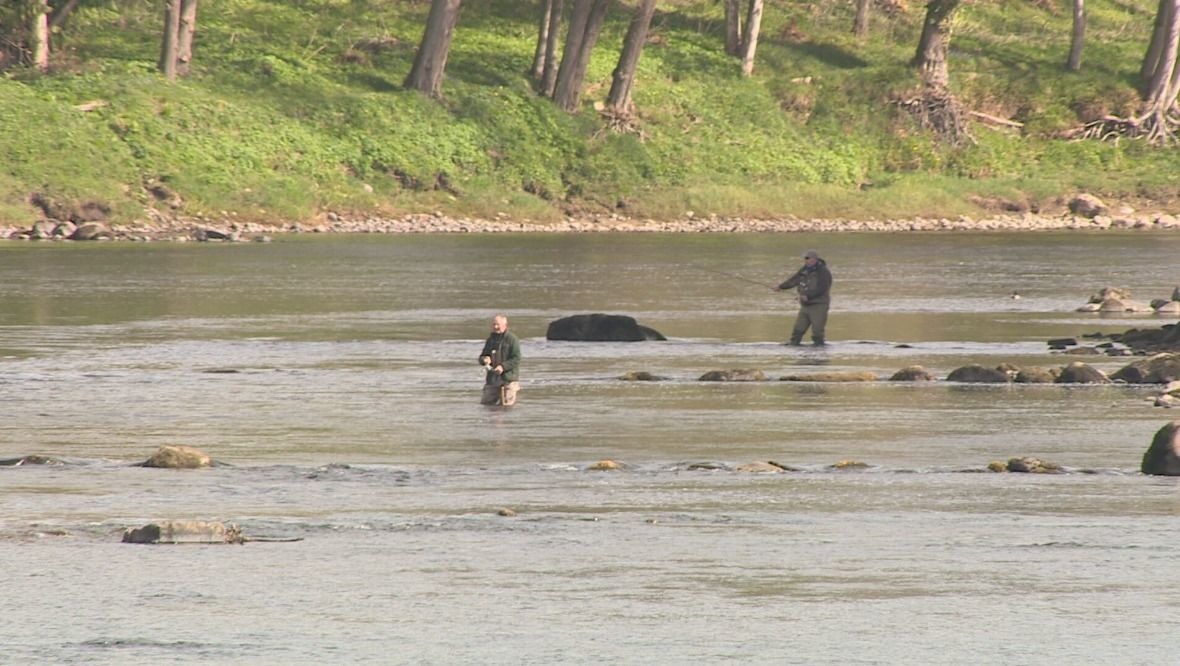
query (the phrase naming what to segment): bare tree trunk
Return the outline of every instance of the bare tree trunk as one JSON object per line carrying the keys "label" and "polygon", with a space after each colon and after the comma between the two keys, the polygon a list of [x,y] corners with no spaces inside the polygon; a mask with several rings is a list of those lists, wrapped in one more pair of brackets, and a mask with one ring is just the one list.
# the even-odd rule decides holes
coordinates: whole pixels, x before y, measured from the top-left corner
{"label": "bare tree trunk", "polygon": [[1166,109],[1164,103],[1169,95],[1168,87],[1175,71],[1177,54],[1180,48],[1180,0],[1168,0],[1166,8],[1161,4],[1161,9],[1165,10],[1166,14],[1163,18],[1166,29],[1161,52],[1145,96],[1148,108],[1162,113]]}
{"label": "bare tree trunk", "polygon": [[176,67],[179,42],[180,8],[181,0],[165,0],[164,7],[164,28],[160,56],[157,67],[167,80],[175,80],[177,75]]}
{"label": "bare tree trunk", "polygon": [[47,72],[49,68],[49,54],[50,50],[49,37],[49,18],[50,8],[47,0],[37,0],[32,3],[30,33],[31,39],[32,65],[41,72]]}
{"label": "bare tree trunk", "polygon": [[545,50],[544,68],[541,78],[540,93],[546,97],[552,97],[555,89],[559,64],[557,56],[561,21],[564,13],[564,0],[552,0],[552,7],[549,17]]}
{"label": "bare tree trunk", "polygon": [[913,64],[918,67],[921,72],[924,83],[931,88],[944,89],[949,85],[949,74],[947,59],[950,37],[950,19],[961,0],[930,0],[927,6],[927,12],[923,25],[923,29]]}
{"label": "bare tree trunk", "polygon": [[853,33],[856,37],[862,38],[868,35],[868,23],[872,0],[856,0],[856,11],[854,20]]}
{"label": "bare tree trunk", "polygon": [[432,0],[425,30],[411,70],[402,86],[408,88],[418,90],[432,97],[438,97],[441,93],[442,82],[454,28],[457,22],[461,0]]}
{"label": "bare tree trunk", "polygon": [[748,76],[752,75],[757,44],[763,10],[763,0],[750,0],[743,41],[741,70],[743,75]]}
{"label": "bare tree trunk", "polygon": [[1167,25],[1166,21],[1169,9],[1173,4],[1172,0],[1160,0],[1153,28],[1152,37],[1140,71],[1141,93],[1146,97],[1148,87],[1158,65],[1167,35]]}
{"label": "bare tree trunk", "polygon": [[607,100],[607,105],[619,113],[630,114],[633,110],[633,103],[631,97],[636,69],[646,41],[651,22],[656,6],[657,0],[642,0],[626,34],[619,61],[612,75],[612,83]]}
{"label": "bare tree trunk", "polygon": [[558,74],[553,99],[559,107],[571,113],[576,111],[580,100],[581,86],[609,4],[609,0],[575,0],[575,8],[570,24],[570,29]]}
{"label": "bare tree trunk", "polygon": [[198,0],[182,0],[181,5],[177,57],[177,73],[181,76],[187,76],[190,71],[198,4]]}
{"label": "bare tree trunk", "polygon": [[742,33],[741,0],[724,0],[726,29],[725,50],[726,54],[737,57],[742,55]]}
{"label": "bare tree trunk", "polygon": [[1067,62],[1067,70],[1075,72],[1080,71],[1083,48],[1086,23],[1084,4],[1084,0],[1073,0],[1073,26],[1071,40],[1071,46]]}
{"label": "bare tree trunk", "polygon": [[541,81],[543,75],[545,64],[545,57],[547,53],[548,34],[553,7],[554,0],[542,0],[542,6],[543,10],[539,28],[537,42],[535,47],[533,63],[529,73],[534,81]]}
{"label": "bare tree trunk", "polygon": [[69,0],[58,9],[55,10],[50,18],[49,27],[51,32],[61,27],[78,4],[80,0]]}

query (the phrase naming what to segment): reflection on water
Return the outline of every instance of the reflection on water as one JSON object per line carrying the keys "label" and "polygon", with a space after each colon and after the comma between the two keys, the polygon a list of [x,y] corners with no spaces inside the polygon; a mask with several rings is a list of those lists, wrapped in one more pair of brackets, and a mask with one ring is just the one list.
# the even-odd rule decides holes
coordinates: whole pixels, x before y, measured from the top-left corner
{"label": "reflection on water", "polygon": [[[815,372],[873,372],[884,379],[903,366],[921,364],[940,377],[967,363],[1060,367],[1072,359],[1048,353],[1045,339],[1166,323],[1150,315],[1101,318],[1073,310],[1104,285],[1128,287],[1141,300],[1170,295],[1179,237],[1149,234],[962,234],[826,235],[444,236],[294,238],[263,245],[0,244],[0,396],[0,459],[38,453],[66,459],[65,466],[0,468],[0,547],[12,572],[0,608],[9,625],[6,657],[15,663],[566,662],[739,661],[761,663],[1167,663],[1172,651],[1157,633],[1180,600],[1144,572],[1176,558],[1177,486],[1136,472],[1146,444],[1170,415],[1149,406],[1146,387],[781,382],[778,377]],[[781,281],[808,247],[819,247],[837,279],[827,349],[782,346],[794,315],[790,297],[750,283]],[[507,412],[479,406],[478,352],[491,315],[503,310],[524,344],[521,403]],[[251,543],[241,547],[137,548],[117,543],[122,528],[160,519],[230,520],[250,534],[304,537],[298,544]],[[664,343],[564,343],[543,340],[548,321],[581,311],[629,314],[671,338]],[[130,467],[163,443],[202,447],[227,466],[189,473]],[[1068,473],[1051,476],[982,473],[988,462],[1025,454],[1059,462]],[[772,382],[704,383],[699,375],[720,368],[761,368]],[[799,471],[748,475],[735,467],[769,459]],[[621,472],[586,471],[603,457],[627,463]],[[1083,360],[1111,372],[1126,361],[1097,355]],[[665,380],[627,383],[618,376],[648,371]],[[1034,626],[1036,641],[996,641]],[[846,458],[867,466],[839,471],[830,465]]]}

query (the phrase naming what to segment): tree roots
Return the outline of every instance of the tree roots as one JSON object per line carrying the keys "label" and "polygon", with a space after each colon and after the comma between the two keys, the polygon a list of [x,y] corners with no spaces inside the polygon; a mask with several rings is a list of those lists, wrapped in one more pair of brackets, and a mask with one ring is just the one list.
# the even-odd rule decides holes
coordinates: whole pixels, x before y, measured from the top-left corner
{"label": "tree roots", "polygon": [[947,90],[936,87],[927,87],[920,96],[897,101],[898,106],[909,113],[923,129],[931,130],[942,140],[953,145],[960,145],[965,142],[974,144],[975,140],[970,131],[968,123],[968,114],[962,106]]}
{"label": "tree roots", "polygon": [[1134,139],[1141,139],[1153,145],[1168,145],[1177,140],[1176,134],[1180,127],[1180,109],[1173,107],[1166,110],[1153,110],[1136,117],[1126,118],[1107,116],[1063,133],[1063,137],[1072,140],[1084,140],[1117,141],[1123,138]]}

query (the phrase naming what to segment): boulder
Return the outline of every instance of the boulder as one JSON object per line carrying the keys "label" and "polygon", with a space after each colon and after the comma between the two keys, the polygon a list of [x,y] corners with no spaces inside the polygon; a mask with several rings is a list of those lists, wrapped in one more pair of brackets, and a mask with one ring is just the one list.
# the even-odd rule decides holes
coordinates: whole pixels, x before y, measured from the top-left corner
{"label": "boulder", "polygon": [[1160,429],[1155,435],[1142,460],[1141,469],[1142,474],[1170,476],[1180,476],[1180,421],[1173,421]]}
{"label": "boulder", "polygon": [[1050,347],[1058,347],[1062,348],[1070,346],[1075,346],[1079,343],[1076,338],[1058,338],[1048,340],[1047,343]]}
{"label": "boulder", "polygon": [[809,382],[870,382],[877,381],[878,377],[875,373],[867,372],[826,372],[796,375],[781,376],[780,381]]}
{"label": "boulder", "polygon": [[220,522],[194,521],[163,521],[158,523],[151,523],[139,528],[129,528],[123,532],[122,542],[137,544],[195,544],[244,543],[245,539],[237,526]]}
{"label": "boulder", "polygon": [[745,473],[781,473],[787,470],[783,467],[771,461],[757,461],[740,465],[735,468],[735,471]]}
{"label": "boulder", "polygon": [[1058,372],[1053,370],[1037,367],[1019,369],[1014,378],[1014,382],[1024,384],[1047,383],[1053,383],[1057,380]]}
{"label": "boulder", "polygon": [[180,469],[189,469],[209,467],[213,464],[209,454],[193,447],[164,445],[160,447],[150,458],[139,465],[143,467]]}
{"label": "boulder", "polygon": [[106,239],[113,238],[113,234],[107,225],[100,222],[86,222],[78,226],[69,237],[72,240],[80,241]]}
{"label": "boulder", "polygon": [[1083,384],[1096,384],[1107,383],[1110,381],[1104,373],[1084,363],[1078,362],[1074,362],[1063,368],[1057,378],[1056,383],[1064,384],[1068,383]]}
{"label": "boulder", "polygon": [[1117,287],[1110,287],[1108,286],[1101,289],[1098,293],[1091,296],[1089,300],[1090,303],[1096,303],[1100,304],[1108,300],[1131,300],[1132,293],[1129,289]]}
{"label": "boulder", "polygon": [[603,459],[585,468],[588,471],[615,471],[624,470],[630,467],[625,463],[624,463],[610,459]]}
{"label": "boulder", "polygon": [[866,462],[850,459],[842,459],[828,466],[831,469],[837,470],[856,469],[864,469],[870,467]]}
{"label": "boulder", "polygon": [[1094,195],[1083,193],[1071,199],[1068,203],[1068,207],[1071,213],[1085,218],[1092,219],[1099,216],[1108,214],[1109,210],[1108,206]]}
{"label": "boulder", "polygon": [[937,378],[931,373],[921,366],[913,365],[915,366],[908,366],[894,373],[889,379],[891,381],[933,381]]}
{"label": "boulder", "polygon": [[1010,380],[1007,372],[994,368],[987,368],[977,364],[965,366],[952,371],[947,377],[947,381],[967,383],[1006,383]]}
{"label": "boulder", "polygon": [[759,369],[729,369],[727,370],[714,370],[707,372],[700,377],[698,381],[730,382],[728,381],[739,382],[768,381],[768,377]]}
{"label": "boulder", "polygon": [[1180,353],[1160,353],[1125,366],[1111,375],[1111,379],[1136,384],[1150,383],[1155,384],[1165,384],[1180,379]]}
{"label": "boulder", "polygon": [[1180,314],[1180,300],[1173,300],[1165,301],[1155,306],[1154,311],[1158,314],[1166,314],[1171,315]]}
{"label": "boulder", "polygon": [[651,328],[639,325],[634,318],[629,316],[596,313],[574,315],[552,321],[548,326],[546,336],[547,340],[570,341],[620,342],[629,342],[653,340],[660,341],[666,340],[665,336]]}

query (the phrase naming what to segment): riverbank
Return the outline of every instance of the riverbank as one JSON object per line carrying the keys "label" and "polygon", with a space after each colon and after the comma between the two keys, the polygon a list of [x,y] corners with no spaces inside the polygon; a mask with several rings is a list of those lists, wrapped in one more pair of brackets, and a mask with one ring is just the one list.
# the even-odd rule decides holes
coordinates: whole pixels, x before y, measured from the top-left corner
{"label": "riverbank", "polygon": [[271,224],[207,218],[158,218],[152,222],[139,222],[126,225],[107,225],[101,222],[75,223],[40,222],[30,227],[0,226],[0,238],[11,240],[114,240],[137,241],[266,241],[276,234],[333,233],[374,234],[525,233],[806,233],[1003,231],[1008,232],[1138,230],[1180,231],[1180,217],[1167,213],[1083,216],[1022,214],[974,218],[963,216],[954,217],[871,220],[832,219],[800,219],[789,216],[773,219],[710,216],[698,218],[690,214],[675,220],[637,219],[619,215],[569,217],[556,222],[516,221],[505,216],[494,219],[452,217],[440,213],[385,217],[352,218],[331,213],[312,223],[282,222]]}

